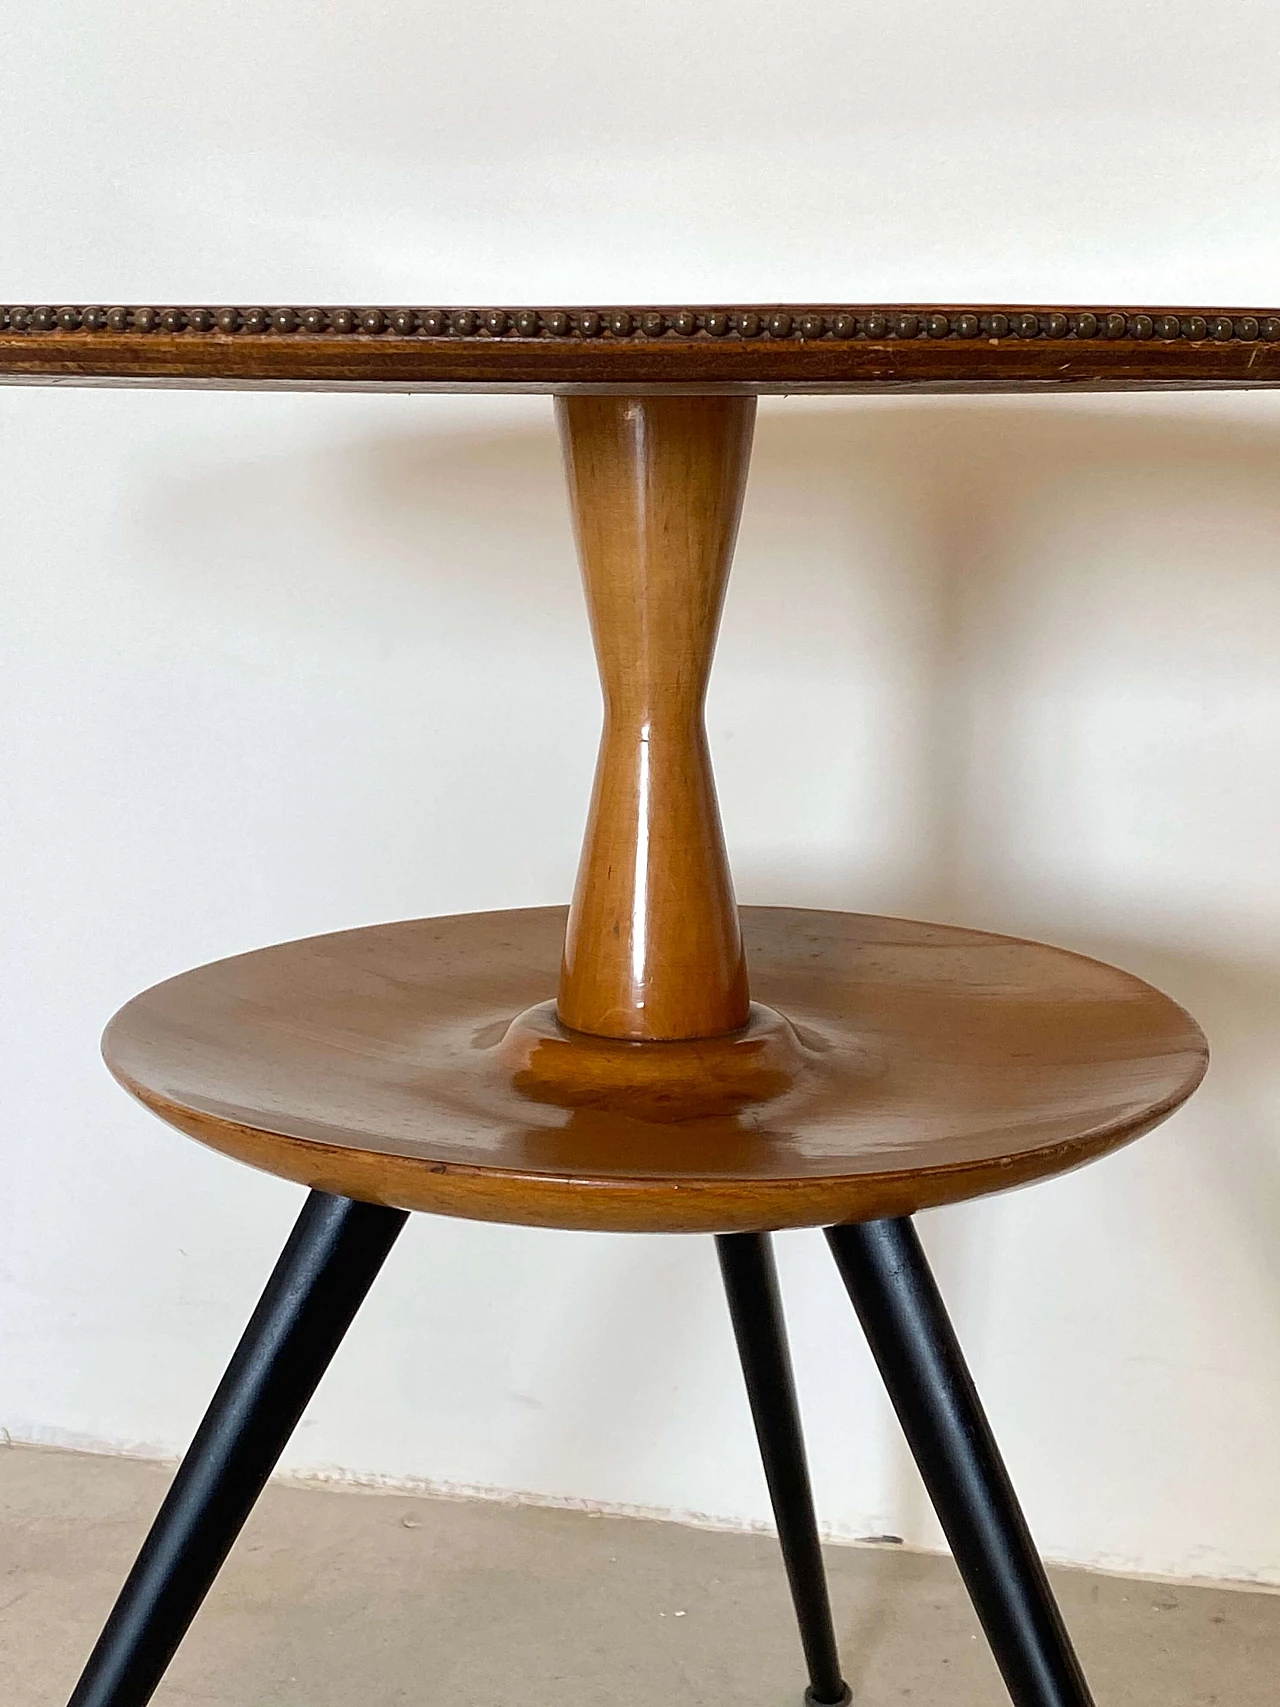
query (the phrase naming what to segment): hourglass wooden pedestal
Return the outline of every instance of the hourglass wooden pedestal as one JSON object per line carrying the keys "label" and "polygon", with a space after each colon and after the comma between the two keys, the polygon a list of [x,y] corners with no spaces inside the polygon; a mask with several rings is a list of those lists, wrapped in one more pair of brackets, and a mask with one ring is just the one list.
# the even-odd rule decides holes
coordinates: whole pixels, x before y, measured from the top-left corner
{"label": "hourglass wooden pedestal", "polygon": [[149,1698],[410,1210],[550,1227],[714,1233],[807,1663],[811,1703],[845,1702],[768,1233],[822,1225],[1016,1707],[1086,1707],[1091,1700],[909,1218],[914,1211],[1025,1183],[1073,1167],[1149,1130],[1192,1093],[1207,1062],[1203,1035],[1176,1004],[1131,975],[1061,950],[982,932],[843,913],[735,905],[703,725],[703,703],[747,471],[757,391],[1280,384],[1280,318],[1099,310],[806,309],[662,310],[0,310],[0,373],[15,379],[554,391],[604,698],[604,731],[572,906],[422,919],[292,942],[190,971],[134,998],[108,1026],[103,1049],[115,1077],[162,1118],[211,1146],[312,1188],[300,1219],[72,1699],[73,1707],[141,1707]]}

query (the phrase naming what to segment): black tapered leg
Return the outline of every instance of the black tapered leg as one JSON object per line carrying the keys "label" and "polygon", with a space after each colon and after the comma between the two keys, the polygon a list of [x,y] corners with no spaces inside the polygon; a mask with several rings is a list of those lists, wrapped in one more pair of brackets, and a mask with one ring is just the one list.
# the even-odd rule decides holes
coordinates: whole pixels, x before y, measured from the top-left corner
{"label": "black tapered leg", "polygon": [[827,1239],[1015,1707],[1094,1707],[1090,1693],[914,1227],[907,1218],[829,1228]]}
{"label": "black tapered leg", "polygon": [[851,1694],[841,1674],[771,1240],[768,1233],[718,1234],[716,1241],[720,1265],[810,1679],[805,1701],[812,1703],[848,1703]]}
{"label": "black tapered leg", "polygon": [[142,1707],[152,1695],[406,1219],[406,1213],[312,1191],[69,1703],[69,1707]]}

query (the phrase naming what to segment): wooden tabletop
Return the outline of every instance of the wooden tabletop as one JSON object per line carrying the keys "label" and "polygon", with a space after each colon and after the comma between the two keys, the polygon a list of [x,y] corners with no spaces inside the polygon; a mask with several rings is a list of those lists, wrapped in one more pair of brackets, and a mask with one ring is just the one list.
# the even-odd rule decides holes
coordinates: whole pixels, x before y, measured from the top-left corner
{"label": "wooden tabletop", "polygon": [[984,392],[1268,387],[1280,385],[1280,309],[921,305],[724,305],[633,307],[91,306],[0,305],[0,382],[339,390],[576,392],[581,391],[873,392],[880,391]]}

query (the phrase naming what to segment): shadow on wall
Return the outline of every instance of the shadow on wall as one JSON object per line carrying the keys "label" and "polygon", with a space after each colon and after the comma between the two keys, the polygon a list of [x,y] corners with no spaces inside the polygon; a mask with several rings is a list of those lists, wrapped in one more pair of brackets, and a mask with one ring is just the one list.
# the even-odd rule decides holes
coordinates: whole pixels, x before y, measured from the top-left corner
{"label": "shadow on wall", "polygon": [[[1263,398],[1254,423],[1216,399],[1111,403],[1074,399],[784,401],[764,404],[713,692],[711,724],[739,892],[747,900],[864,907],[1044,936],[1130,967],[1170,991],[1204,1023],[1216,1055],[1187,1165],[1246,1247],[1247,1266],[1280,1297],[1280,1187],[1275,1040],[1280,1024],[1280,893],[1273,866],[1280,825],[1280,479],[1280,424]],[[549,406],[545,425],[365,438],[339,453],[253,465],[165,495],[166,556],[228,598],[303,626],[317,609],[354,629],[418,621],[446,627],[460,645],[525,655],[544,647],[549,670],[587,642]],[[983,1342],[982,1255],[951,1218],[930,1228],[935,1259],[970,1344]],[[300,576],[277,548],[306,510],[304,528],[326,545]],[[631,1394],[602,1392],[595,1426],[626,1438]],[[584,1321],[579,1349],[587,1386],[598,1333]]]}

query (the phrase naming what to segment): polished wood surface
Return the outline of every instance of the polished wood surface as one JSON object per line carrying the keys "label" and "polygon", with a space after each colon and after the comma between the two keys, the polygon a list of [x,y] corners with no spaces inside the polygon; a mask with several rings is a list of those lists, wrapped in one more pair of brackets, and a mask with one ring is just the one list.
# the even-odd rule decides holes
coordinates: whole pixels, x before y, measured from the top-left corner
{"label": "polished wood surface", "polygon": [[703,706],[746,480],[755,411],[754,397],[578,397],[557,401],[573,517],[604,697],[604,726],[580,869],[570,912],[559,991],[559,1018],[568,1028],[613,1038],[675,1040],[724,1034],[747,1023],[748,991],[742,944],[704,727]]}
{"label": "polished wood surface", "polygon": [[559,908],[408,922],[291,943],[201,968],[136,997],[108,1027],[103,1050],[114,1074],[161,1117],[212,1146],[312,1187],[405,1208],[539,1225],[647,1230],[753,1230],[891,1216],[1024,1183],[1080,1164],[1151,1128],[1195,1089],[1207,1060],[1203,1036],[1177,1005],[1127,974],[1048,947],[967,931],[838,913],[735,908],[702,723],[702,706],[745,478],[755,394],[773,391],[992,391],[1280,385],[1280,312],[767,304],[752,308],[504,309],[0,308],[0,382],[557,392],[570,490],[605,699],[604,732],[572,920]]}
{"label": "polished wood surface", "polygon": [[896,1215],[1025,1183],[1076,1166],[1152,1128],[1196,1088],[1207,1060],[1203,1035],[1180,1007],[1129,974],[1055,948],[972,931],[855,915],[780,908],[742,909],[756,1008],[744,1033],[688,1043],[632,1043],[565,1033],[552,1010],[566,911],[551,908],[395,923],[276,946],[189,972],[134,998],[109,1025],[103,1049],[113,1074],[161,1117],[214,1147],[308,1186],[411,1209],[537,1225],[644,1230],[749,1230]]}
{"label": "polished wood surface", "polygon": [[553,391],[665,388],[766,392],[986,391],[1280,386],[1280,309],[934,304],[614,306],[601,308],[88,306],[0,306],[0,381],[341,389]]}

